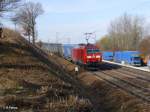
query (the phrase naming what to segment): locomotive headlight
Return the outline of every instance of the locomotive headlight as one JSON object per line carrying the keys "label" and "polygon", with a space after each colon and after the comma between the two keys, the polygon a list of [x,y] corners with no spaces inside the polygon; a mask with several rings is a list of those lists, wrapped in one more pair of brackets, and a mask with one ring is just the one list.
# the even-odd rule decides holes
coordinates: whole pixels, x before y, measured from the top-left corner
{"label": "locomotive headlight", "polygon": [[87,58],[93,58],[91,56],[87,56]]}
{"label": "locomotive headlight", "polygon": [[96,58],[101,58],[101,56],[96,56]]}

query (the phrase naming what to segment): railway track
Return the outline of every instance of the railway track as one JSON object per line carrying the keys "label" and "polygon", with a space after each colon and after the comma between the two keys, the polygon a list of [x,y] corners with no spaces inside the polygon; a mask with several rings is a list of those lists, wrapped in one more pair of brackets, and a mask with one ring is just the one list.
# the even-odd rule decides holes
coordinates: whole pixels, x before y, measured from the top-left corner
{"label": "railway track", "polygon": [[[122,68],[116,70],[119,70],[121,72],[132,75],[143,78],[149,81],[150,81],[150,73],[148,72],[143,71],[139,70],[126,67],[121,67]],[[119,66],[117,65],[105,63],[107,66],[107,68],[114,68],[115,66]]]}
{"label": "railway track", "polygon": [[102,79],[108,83],[121,89],[131,94],[140,99],[142,99],[142,100],[147,102],[150,103],[150,87],[149,85],[150,83],[149,78],[148,80],[146,76],[140,76],[138,73],[138,75],[131,72],[132,73],[128,72],[130,73],[127,72],[129,71],[125,72],[121,69],[123,68],[115,68],[111,67],[106,64],[106,65],[102,67],[100,71],[98,71],[94,72],[94,76],[95,74],[97,78]]}
{"label": "railway track", "polygon": [[116,78],[109,75],[105,73],[99,72],[101,73],[97,72],[94,72],[94,74],[98,77],[96,78],[102,79],[110,84],[119,88],[127,92],[128,93],[129,93],[140,99],[142,99],[142,100],[147,102],[150,103],[150,98],[149,93],[146,88],[144,91],[144,89],[140,89],[136,87],[138,86],[134,86],[129,83],[119,79],[120,78]]}
{"label": "railway track", "polygon": [[[147,102],[150,103],[150,93],[149,95],[150,91],[149,88],[144,87],[140,85],[135,84],[129,80],[128,79],[124,79],[125,75],[124,77],[118,76],[117,77],[117,72],[116,75],[111,75],[114,74],[116,74],[111,72],[106,70],[105,72],[103,71],[98,71],[93,73],[95,74],[97,78],[102,79],[109,83],[110,84],[119,88],[131,94],[140,99],[142,99],[142,100]],[[44,60],[46,63],[48,59],[48,55],[40,49],[37,47],[29,43],[29,42],[22,38],[21,40],[24,41],[24,42],[29,48],[33,50],[33,52],[43,59],[44,58],[45,58]],[[138,80],[142,80],[141,79],[146,82],[146,81],[149,82],[149,80],[150,79],[146,77],[150,77],[148,75],[144,75],[143,77],[141,76],[140,75]],[[134,75],[137,81],[137,78],[135,75],[137,75],[137,74]],[[148,80],[144,80],[147,79],[148,79]]]}
{"label": "railway track", "polygon": [[144,83],[145,82],[150,83],[150,77],[146,75],[141,74],[143,75],[139,74],[137,74],[130,71],[124,70],[123,68],[119,68],[114,70],[112,65],[111,64],[106,66],[105,65],[105,69],[111,70],[117,73],[118,74],[125,76],[129,78],[133,79],[133,78],[143,82]]}

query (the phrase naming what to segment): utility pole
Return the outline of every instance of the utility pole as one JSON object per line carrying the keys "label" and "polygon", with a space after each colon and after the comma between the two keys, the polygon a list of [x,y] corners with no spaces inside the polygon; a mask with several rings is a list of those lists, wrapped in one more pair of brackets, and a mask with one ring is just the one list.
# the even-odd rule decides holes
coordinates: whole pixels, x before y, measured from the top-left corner
{"label": "utility pole", "polygon": [[15,27],[15,31],[17,31],[17,23],[16,22],[14,23]]}
{"label": "utility pole", "polygon": [[56,44],[60,43],[59,42],[59,32],[56,32]]}

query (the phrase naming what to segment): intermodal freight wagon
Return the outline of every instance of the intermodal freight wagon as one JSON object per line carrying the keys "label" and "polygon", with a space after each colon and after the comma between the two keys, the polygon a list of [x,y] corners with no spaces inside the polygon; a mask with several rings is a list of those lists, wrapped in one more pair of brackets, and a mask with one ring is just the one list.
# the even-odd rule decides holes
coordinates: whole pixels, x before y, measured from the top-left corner
{"label": "intermodal freight wagon", "polygon": [[123,63],[128,64],[135,66],[141,66],[142,65],[142,61],[141,54],[139,51],[117,51],[113,52],[109,51],[103,51],[103,60],[112,61],[119,63]]}
{"label": "intermodal freight wagon", "polygon": [[99,65],[100,62],[101,64],[102,60],[102,54],[99,49],[99,48],[92,44],[82,44],[77,47],[72,49],[72,61],[76,63],[77,64],[85,66],[90,66],[95,67]]}
{"label": "intermodal freight wagon", "polygon": [[51,53],[59,55],[65,58],[66,59],[70,60],[71,56],[71,52],[73,48],[77,46],[77,44],[67,44],[53,43],[42,43],[42,48],[48,52]]}
{"label": "intermodal freight wagon", "polygon": [[114,53],[110,51],[103,51],[102,54],[103,60],[113,61],[113,55]]}
{"label": "intermodal freight wagon", "polygon": [[42,43],[42,49],[43,49],[50,53],[56,54],[62,56],[63,56],[63,45],[58,43],[57,44],[55,43]]}
{"label": "intermodal freight wagon", "polygon": [[72,49],[76,47],[77,46],[79,45],[76,44],[64,44],[62,45],[63,53],[63,57],[68,60],[71,61],[72,61],[71,56]]}
{"label": "intermodal freight wagon", "polygon": [[126,64],[129,64],[135,66],[141,66],[141,61],[140,52],[138,51],[118,51],[114,53],[114,61],[117,62],[122,63],[122,62]]}

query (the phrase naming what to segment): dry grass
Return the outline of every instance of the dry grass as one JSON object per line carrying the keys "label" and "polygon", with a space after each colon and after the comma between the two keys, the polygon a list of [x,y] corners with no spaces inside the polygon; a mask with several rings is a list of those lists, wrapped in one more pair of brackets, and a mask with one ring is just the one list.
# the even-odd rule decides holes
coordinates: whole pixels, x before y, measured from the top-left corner
{"label": "dry grass", "polygon": [[20,35],[19,33],[15,31],[8,28],[4,28],[3,31],[3,38],[0,40],[2,41],[14,43],[16,43],[16,41]]}
{"label": "dry grass", "polygon": [[0,42],[0,97],[0,107],[13,106],[18,108],[17,111],[20,112],[65,112],[69,111],[68,112],[72,110],[76,112],[91,112],[92,110],[92,106],[90,102],[86,99],[85,99],[78,94],[78,90],[75,87],[68,83],[61,80],[53,74],[48,70],[46,65],[39,61],[32,53],[28,51],[28,47],[27,49],[26,46],[18,44],[16,40],[20,35],[12,30],[6,29],[4,31],[5,38],[3,38]]}

